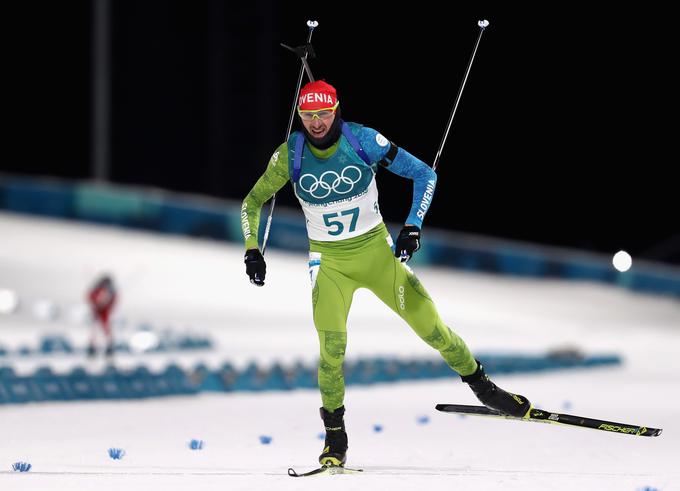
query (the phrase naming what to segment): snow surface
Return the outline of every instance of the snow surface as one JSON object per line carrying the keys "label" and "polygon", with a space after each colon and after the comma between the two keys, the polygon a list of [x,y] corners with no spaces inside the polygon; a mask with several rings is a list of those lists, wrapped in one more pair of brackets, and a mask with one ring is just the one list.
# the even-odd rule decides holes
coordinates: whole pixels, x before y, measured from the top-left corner
{"label": "snow surface", "polygon": [[[588,354],[617,353],[624,358],[623,366],[495,377],[497,384],[528,396],[538,407],[616,421],[665,428],[660,438],[647,438],[550,425],[449,415],[433,410],[437,402],[476,404],[473,394],[455,379],[347,388],[346,405],[350,445],[348,466],[365,468],[365,474],[293,479],[285,473],[290,465],[300,472],[313,468],[322,446],[318,391],[216,394],[133,401],[0,405],[0,490],[145,490],[323,489],[600,490],[680,489],[680,437],[673,421],[680,415],[680,301],[639,294],[609,285],[513,278],[425,268],[416,271],[446,320],[476,352],[531,354],[572,346]],[[209,334],[218,346],[213,352],[121,356],[115,362],[125,367],[143,363],[158,370],[171,361],[191,367],[200,360],[208,364],[315,360],[318,347],[311,316],[306,256],[272,251],[267,252],[268,274],[264,289],[249,285],[238,245],[0,213],[0,288],[15,289],[22,301],[20,312],[0,317],[0,344],[11,348],[34,343],[43,335],[58,332],[82,347],[89,336],[89,327],[78,320],[85,289],[100,271],[111,271],[122,289],[116,322],[121,336],[143,322]],[[350,314],[348,357],[380,355],[411,357],[437,356],[403,322],[367,292],[359,291]],[[26,374],[46,363],[58,371],[87,363],[78,356],[3,357],[0,362]],[[55,303],[62,313],[54,320],[37,320],[30,306],[45,298]],[[11,464],[20,461],[32,463],[29,473],[11,472]],[[113,446],[127,451],[122,460],[111,460],[106,451]],[[205,440],[203,450],[189,450],[190,439]],[[273,437],[269,445],[260,444],[261,434]],[[102,368],[90,362],[88,369]]]}

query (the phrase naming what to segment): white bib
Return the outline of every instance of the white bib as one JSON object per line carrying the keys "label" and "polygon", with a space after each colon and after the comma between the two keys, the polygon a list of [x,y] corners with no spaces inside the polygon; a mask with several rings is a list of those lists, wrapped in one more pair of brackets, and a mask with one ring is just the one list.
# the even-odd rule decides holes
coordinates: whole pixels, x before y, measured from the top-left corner
{"label": "white bib", "polygon": [[322,241],[338,241],[358,236],[370,230],[382,222],[382,217],[379,210],[377,185],[373,176],[369,185],[363,193],[344,200],[340,200],[325,204],[312,204],[298,198],[305,215],[308,235],[311,240]]}

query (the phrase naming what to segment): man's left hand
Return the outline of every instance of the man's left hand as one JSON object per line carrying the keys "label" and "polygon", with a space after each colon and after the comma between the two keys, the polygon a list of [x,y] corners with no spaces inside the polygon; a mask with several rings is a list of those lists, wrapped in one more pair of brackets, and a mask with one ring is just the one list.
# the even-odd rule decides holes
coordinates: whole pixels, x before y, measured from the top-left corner
{"label": "man's left hand", "polygon": [[420,247],[420,228],[414,225],[405,225],[402,229],[396,241],[395,250],[395,257],[400,258],[401,262],[407,262]]}

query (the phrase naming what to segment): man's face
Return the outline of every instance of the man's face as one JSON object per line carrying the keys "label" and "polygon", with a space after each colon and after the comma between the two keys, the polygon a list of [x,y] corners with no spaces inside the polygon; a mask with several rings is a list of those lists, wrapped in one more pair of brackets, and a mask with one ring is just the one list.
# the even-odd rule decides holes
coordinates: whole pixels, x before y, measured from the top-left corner
{"label": "man's face", "polygon": [[335,108],[330,109],[325,109],[317,111],[300,111],[300,117],[303,125],[310,135],[311,135],[315,138],[320,139],[326,136],[335,120],[336,114]]}

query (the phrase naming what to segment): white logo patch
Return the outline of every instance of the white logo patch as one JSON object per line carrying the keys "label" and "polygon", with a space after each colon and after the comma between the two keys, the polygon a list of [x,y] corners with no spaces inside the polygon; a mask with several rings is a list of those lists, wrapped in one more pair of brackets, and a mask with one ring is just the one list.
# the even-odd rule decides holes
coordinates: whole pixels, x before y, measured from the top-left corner
{"label": "white logo patch", "polygon": [[398,293],[399,305],[400,309],[404,310],[405,308],[405,290],[403,285],[398,286]]}
{"label": "white logo patch", "polygon": [[309,271],[311,283],[312,288],[314,288],[317,278],[320,267],[322,254],[317,252],[311,252],[310,250],[309,257]]}
{"label": "white logo patch", "polygon": [[376,136],[376,142],[377,142],[379,146],[384,147],[388,145],[390,143],[389,142],[382,134],[378,133]]}
{"label": "white logo patch", "polygon": [[271,159],[272,165],[274,165],[275,166],[278,161],[279,155],[279,151],[277,151],[272,155]]}

